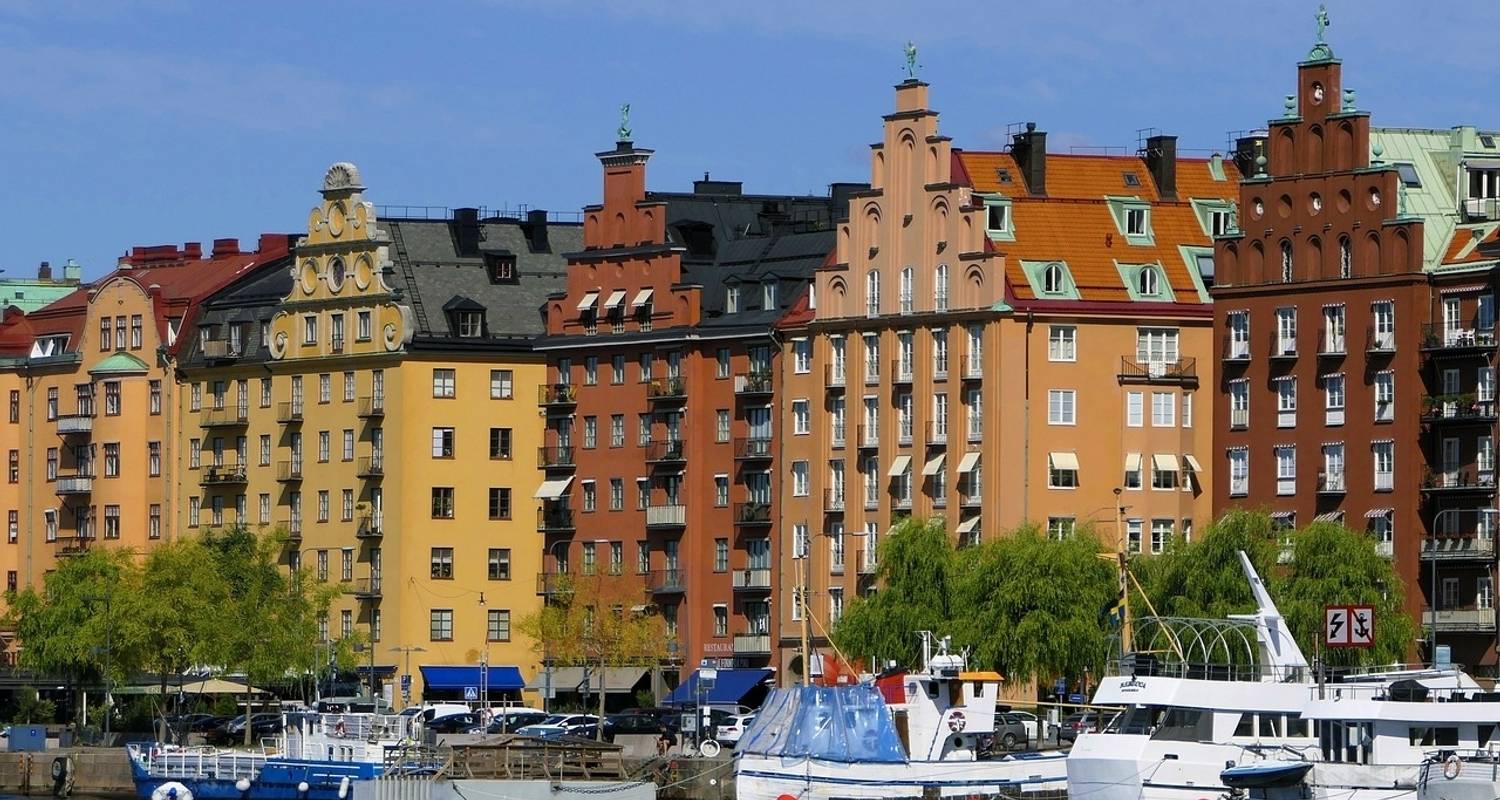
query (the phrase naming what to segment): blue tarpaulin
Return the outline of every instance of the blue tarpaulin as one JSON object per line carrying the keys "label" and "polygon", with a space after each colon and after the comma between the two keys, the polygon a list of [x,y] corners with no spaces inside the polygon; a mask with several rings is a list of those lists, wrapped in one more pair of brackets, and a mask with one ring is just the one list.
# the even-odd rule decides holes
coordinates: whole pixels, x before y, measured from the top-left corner
{"label": "blue tarpaulin", "polygon": [[[436,690],[461,690],[467,687],[481,687],[481,674],[479,665],[421,665],[420,670],[426,688]],[[488,686],[489,690],[519,690],[526,687],[518,667],[514,666],[489,666]]]}
{"label": "blue tarpaulin", "polygon": [[[737,705],[753,689],[772,675],[773,670],[760,668],[743,668],[739,669],[717,669],[717,677],[713,686],[705,691],[702,701],[704,705]],[[665,701],[667,705],[693,705],[699,702],[697,691],[699,675],[696,670],[692,675],[675,689]]]}
{"label": "blue tarpaulin", "polygon": [[906,761],[906,755],[888,710],[878,690],[872,686],[861,684],[833,687],[806,686],[772,690],[750,728],[746,730],[735,749],[740,753],[787,758],[804,757],[846,763],[900,763]]}

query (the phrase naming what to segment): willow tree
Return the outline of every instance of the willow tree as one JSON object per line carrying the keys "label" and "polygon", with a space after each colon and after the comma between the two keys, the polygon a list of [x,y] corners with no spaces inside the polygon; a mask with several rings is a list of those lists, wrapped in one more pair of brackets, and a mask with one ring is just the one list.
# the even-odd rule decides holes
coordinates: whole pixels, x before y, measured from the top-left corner
{"label": "willow tree", "polygon": [[[1244,550],[1263,580],[1269,581],[1277,562],[1279,547],[1270,517],[1264,512],[1235,510],[1201,529],[1191,541],[1174,540],[1162,555],[1136,557],[1132,562],[1132,569],[1158,614],[1170,617],[1225,619],[1228,615],[1254,612],[1255,603],[1238,554]],[[1138,617],[1149,612],[1137,593],[1132,599],[1132,610]]]}
{"label": "willow tree", "polygon": [[879,588],[875,594],[853,599],[831,630],[831,637],[840,650],[853,658],[869,657],[875,660],[872,668],[885,660],[893,660],[905,666],[920,666],[921,643],[915,632],[926,630],[941,636],[952,633],[956,567],[955,549],[941,520],[921,521],[907,518],[895,526],[879,545],[876,578]]}
{"label": "willow tree", "polygon": [[1372,665],[1404,662],[1412,649],[1417,636],[1416,624],[1404,608],[1404,586],[1391,560],[1378,553],[1375,540],[1367,533],[1349,530],[1339,523],[1313,523],[1294,536],[1290,568],[1272,582],[1271,591],[1290,629],[1306,654],[1311,654],[1323,631],[1325,605],[1369,605],[1374,607],[1374,647],[1326,650],[1323,661],[1337,665]]}

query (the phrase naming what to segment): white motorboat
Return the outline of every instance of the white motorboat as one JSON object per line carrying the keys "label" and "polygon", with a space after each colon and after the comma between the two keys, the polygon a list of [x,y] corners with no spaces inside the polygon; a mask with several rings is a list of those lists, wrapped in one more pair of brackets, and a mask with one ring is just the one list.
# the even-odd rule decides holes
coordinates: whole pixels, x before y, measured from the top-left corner
{"label": "white motorboat", "polygon": [[1065,789],[1065,754],[1031,752],[987,758],[985,748],[994,731],[995,706],[1001,678],[996,672],[968,671],[963,656],[948,652],[948,639],[938,641],[936,654],[931,653],[931,637],[924,633],[924,668],[918,672],[893,674],[869,683],[835,686],[802,686],[773,690],[750,728],[742,735],[735,757],[735,789],[738,800],[774,800],[785,795],[804,800],[914,798],[935,795],[943,797],[1008,796]]}

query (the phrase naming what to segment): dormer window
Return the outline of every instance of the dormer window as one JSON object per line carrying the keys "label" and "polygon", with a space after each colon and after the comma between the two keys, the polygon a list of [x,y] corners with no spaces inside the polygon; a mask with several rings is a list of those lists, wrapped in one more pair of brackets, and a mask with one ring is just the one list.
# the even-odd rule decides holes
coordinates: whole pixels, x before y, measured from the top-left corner
{"label": "dormer window", "polygon": [[1064,292],[1066,287],[1065,275],[1061,265],[1055,262],[1050,264],[1045,268],[1043,278],[1043,292],[1049,294],[1056,294]]}
{"label": "dormer window", "polygon": [[483,328],[483,313],[476,311],[459,311],[456,316],[457,320],[457,330],[460,338],[476,338],[481,337]]}
{"label": "dormer window", "polygon": [[1142,236],[1148,233],[1148,210],[1144,208],[1129,208],[1125,210],[1126,232],[1128,236]]}
{"label": "dormer window", "polygon": [[772,280],[762,283],[762,305],[764,310],[773,310],[777,308],[777,281]]}
{"label": "dormer window", "polygon": [[1158,271],[1154,267],[1148,266],[1141,269],[1137,278],[1137,286],[1138,294],[1144,297],[1156,297],[1160,291]]}
{"label": "dormer window", "polygon": [[452,335],[461,338],[482,338],[485,334],[485,307],[476,301],[462,296],[455,296],[442,307],[447,317]]}
{"label": "dormer window", "polygon": [[726,301],[725,312],[730,314],[738,313],[739,309],[739,286],[730,286],[726,288]]}
{"label": "dormer window", "polygon": [[989,204],[987,208],[987,232],[991,234],[1002,234],[1008,232],[1010,228],[1010,209],[1008,205],[1002,204]]}
{"label": "dormer window", "polygon": [[486,252],[484,258],[491,283],[515,283],[517,279],[516,258],[511,252]]}

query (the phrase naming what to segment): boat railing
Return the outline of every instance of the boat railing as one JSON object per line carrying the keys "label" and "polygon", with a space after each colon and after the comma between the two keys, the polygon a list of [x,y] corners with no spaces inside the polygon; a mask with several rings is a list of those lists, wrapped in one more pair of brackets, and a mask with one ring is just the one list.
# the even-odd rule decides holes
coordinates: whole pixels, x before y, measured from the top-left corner
{"label": "boat railing", "polygon": [[319,715],[315,727],[307,732],[333,738],[370,741],[379,740],[398,740],[405,737],[409,718],[396,715],[388,715],[361,713],[328,713]]}
{"label": "boat railing", "polygon": [[1321,687],[1309,687],[1309,697],[1313,700],[1351,701],[1368,700],[1413,703],[1458,703],[1473,702],[1500,703],[1500,692],[1487,691],[1473,687],[1437,687],[1423,686],[1416,693],[1397,685],[1368,682],[1328,683]]}
{"label": "boat railing", "polygon": [[264,751],[242,751],[222,750],[211,747],[196,747],[182,748],[154,746],[138,748],[137,752],[144,770],[154,778],[207,778],[236,780],[242,777],[253,780],[264,765],[269,755]]}
{"label": "boat railing", "polygon": [[1122,677],[1163,677],[1183,679],[1222,681],[1294,683],[1312,680],[1312,673],[1309,667],[1268,665],[1245,663],[1198,661],[1184,661],[1173,658],[1159,658],[1149,653],[1136,653],[1108,663],[1107,675]]}

